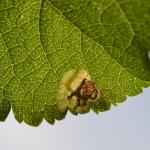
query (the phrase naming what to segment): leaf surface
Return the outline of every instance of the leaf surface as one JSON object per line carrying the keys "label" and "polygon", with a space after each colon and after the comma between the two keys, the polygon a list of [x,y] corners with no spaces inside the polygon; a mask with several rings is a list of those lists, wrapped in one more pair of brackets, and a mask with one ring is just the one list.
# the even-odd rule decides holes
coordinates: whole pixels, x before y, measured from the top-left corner
{"label": "leaf surface", "polygon": [[143,87],[150,87],[150,60],[148,56],[150,45],[150,4],[149,0],[64,0],[1,0],[0,3],[0,120],[4,121],[7,117],[12,106],[15,118],[20,122],[25,121],[28,125],[38,126],[45,118],[49,123],[53,124],[55,119],[59,120],[64,118],[67,111],[63,113],[59,112],[56,106],[56,100],[59,84],[63,76],[68,70],[75,69],[84,69],[88,71],[98,87],[99,87],[103,98],[105,102],[101,104],[95,104],[92,109],[96,112],[104,111],[108,109],[103,105],[109,101],[114,105],[124,101],[127,96],[133,96],[142,92]]}

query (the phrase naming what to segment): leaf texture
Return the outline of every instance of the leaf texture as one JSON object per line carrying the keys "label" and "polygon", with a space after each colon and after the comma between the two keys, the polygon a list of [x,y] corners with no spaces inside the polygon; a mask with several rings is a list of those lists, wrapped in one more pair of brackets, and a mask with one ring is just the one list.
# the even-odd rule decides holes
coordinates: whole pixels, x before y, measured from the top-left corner
{"label": "leaf texture", "polygon": [[[65,72],[71,69],[84,69],[88,71],[100,89],[102,96],[106,104],[109,100],[113,105],[125,101],[127,96],[133,96],[141,93],[143,88],[150,86],[150,60],[148,56],[150,45],[150,4],[149,0],[64,0],[1,0],[0,3],[0,120],[4,121],[7,117],[12,106],[15,118],[19,123],[23,121],[32,126],[38,126],[44,119],[51,124],[54,124],[55,120],[60,120],[65,117],[67,110],[63,113],[58,110],[56,106],[56,100],[59,84]],[[104,111],[108,109],[104,107],[104,103],[100,104],[95,104],[92,109],[96,112]]]}

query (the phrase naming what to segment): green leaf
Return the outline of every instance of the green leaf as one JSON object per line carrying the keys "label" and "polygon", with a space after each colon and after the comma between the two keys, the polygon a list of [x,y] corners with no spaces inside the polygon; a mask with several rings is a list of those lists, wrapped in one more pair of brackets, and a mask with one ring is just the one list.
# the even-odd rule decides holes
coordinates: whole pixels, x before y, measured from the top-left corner
{"label": "green leaf", "polygon": [[23,121],[32,126],[38,126],[45,118],[49,123],[54,124],[55,119],[60,120],[64,118],[67,112],[60,112],[56,105],[56,100],[60,82],[66,72],[72,69],[82,69],[87,70],[92,78],[100,89],[102,97],[102,103],[96,103],[91,107],[96,113],[110,109],[109,101],[114,105],[124,101],[127,96],[133,96],[142,92],[143,87],[150,87],[150,60],[148,56],[150,45],[150,0],[62,0],[2,0],[0,2],[0,120],[4,122],[12,106],[12,109],[15,117],[19,122]]}

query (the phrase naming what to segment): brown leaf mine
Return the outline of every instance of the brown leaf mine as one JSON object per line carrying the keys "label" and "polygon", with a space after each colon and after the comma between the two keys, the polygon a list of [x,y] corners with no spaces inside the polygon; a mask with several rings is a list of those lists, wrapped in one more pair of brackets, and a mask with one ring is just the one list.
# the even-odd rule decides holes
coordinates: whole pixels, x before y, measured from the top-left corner
{"label": "brown leaf mine", "polygon": [[86,70],[70,70],[64,75],[60,83],[60,85],[57,98],[57,105],[59,110],[63,112],[68,108],[73,114],[77,114],[78,113],[83,114],[89,112],[91,107],[91,104],[99,100],[100,100],[100,92],[96,86],[96,85],[92,79],[91,78],[89,74]]}

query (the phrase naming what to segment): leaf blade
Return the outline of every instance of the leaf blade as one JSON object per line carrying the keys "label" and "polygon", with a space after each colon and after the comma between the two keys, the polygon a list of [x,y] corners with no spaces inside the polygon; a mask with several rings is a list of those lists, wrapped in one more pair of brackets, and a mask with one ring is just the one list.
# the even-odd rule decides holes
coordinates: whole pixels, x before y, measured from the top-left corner
{"label": "leaf blade", "polygon": [[[142,88],[150,85],[150,77],[149,60],[145,59],[147,51],[145,47],[145,54],[141,56],[142,48],[135,44],[138,42],[134,40],[133,29],[130,23],[130,19],[127,20],[126,7],[123,9],[122,3],[110,0],[98,2],[99,1],[83,1],[79,0],[73,1],[53,1],[49,2],[46,0],[26,1],[22,0],[18,5],[17,1],[10,3],[8,7],[4,1],[2,6],[4,6],[6,11],[0,13],[3,17],[3,22],[0,27],[1,39],[0,37],[1,54],[0,61],[5,63],[6,68],[1,62],[0,67],[1,74],[0,87],[4,93],[1,99],[0,97],[1,103],[4,99],[9,99],[12,106],[15,117],[19,122],[23,121],[30,125],[37,126],[42,122],[44,117],[49,123],[54,124],[55,119],[59,120],[64,118],[67,113],[61,114],[56,108],[56,100],[58,87],[62,77],[65,72],[71,69],[84,69],[88,71],[100,89],[104,100],[109,101],[113,104],[119,103],[125,100],[127,95],[131,96],[136,95],[142,92]],[[81,4],[88,5],[83,10],[88,18],[92,27],[90,31],[83,14],[76,18],[78,12],[74,10],[74,14],[70,20],[63,10],[72,9],[72,7],[80,9]],[[94,24],[98,16],[98,12],[102,10],[103,11],[102,18],[105,28],[101,24],[94,26]],[[99,105],[92,107],[96,112],[103,111],[108,108],[98,106]],[[134,55],[136,45],[139,50],[139,54]],[[112,44],[112,39],[116,37],[116,42]],[[115,27],[116,21],[119,24],[117,28]],[[95,29],[100,29],[97,34]],[[97,7],[95,13],[93,8]],[[117,11],[117,16],[113,16]],[[119,38],[119,33],[121,33],[121,38]],[[69,2],[68,6],[65,2]],[[6,19],[10,16],[10,20]],[[56,7],[57,5],[63,8]],[[77,20],[82,18],[84,20]]]}

